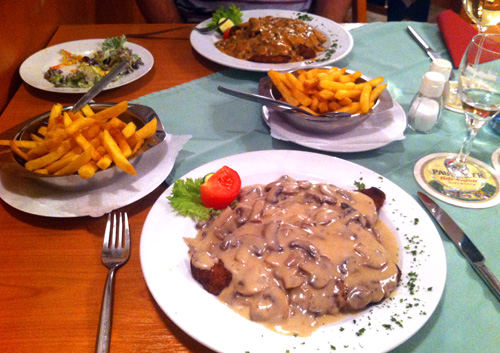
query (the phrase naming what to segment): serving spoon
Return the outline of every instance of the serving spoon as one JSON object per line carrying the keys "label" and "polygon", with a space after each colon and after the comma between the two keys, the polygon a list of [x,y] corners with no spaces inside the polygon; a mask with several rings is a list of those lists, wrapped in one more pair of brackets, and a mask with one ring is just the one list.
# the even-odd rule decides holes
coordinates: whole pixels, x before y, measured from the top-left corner
{"label": "serving spoon", "polygon": [[352,116],[352,113],[342,112],[331,112],[325,113],[321,115],[314,115],[306,110],[283,101],[277,100],[260,95],[251,93],[233,90],[222,86],[218,86],[218,90],[224,93],[240,98],[264,104],[269,104],[286,108],[290,110],[306,114],[306,115],[317,118],[323,117],[332,118],[348,118]]}

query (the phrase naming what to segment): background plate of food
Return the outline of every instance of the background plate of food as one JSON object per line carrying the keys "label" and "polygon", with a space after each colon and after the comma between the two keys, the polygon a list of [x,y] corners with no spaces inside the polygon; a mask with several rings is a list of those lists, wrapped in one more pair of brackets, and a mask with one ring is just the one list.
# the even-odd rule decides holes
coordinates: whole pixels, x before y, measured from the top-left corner
{"label": "background plate of food", "polygon": [[[217,297],[204,290],[191,274],[188,247],[184,238],[194,238],[197,233],[194,221],[175,212],[167,198],[172,192],[172,186],[160,197],[151,210],[146,220],[141,237],[140,256],[145,279],[154,299],[175,324],[198,341],[218,352],[311,352],[315,351],[368,352],[386,352],[406,341],[427,322],[438,305],[444,288],[446,275],[446,260],[443,246],[438,232],[428,215],[414,199],[395,184],[370,170],[350,162],[321,154],[297,151],[284,150],[251,152],[227,157],[206,164],[192,171],[180,179],[201,178],[227,165],[239,173],[242,186],[271,183],[285,174],[297,180],[306,180],[316,183],[327,183],[352,191],[362,188],[360,179],[367,188],[376,187],[385,193],[386,200],[379,213],[379,217],[394,234],[398,247],[398,265],[401,270],[401,281],[393,294],[381,303],[369,306],[362,310],[340,317],[335,321],[320,325],[310,336],[286,335],[267,328],[238,314]],[[332,174],[332,170],[342,171]]]}
{"label": "background plate of food", "polygon": [[[108,71],[106,66],[92,62],[88,65],[82,63],[84,57],[94,60],[98,51],[102,52],[106,56],[104,60],[105,64],[116,62],[114,57],[118,47],[120,51],[119,56],[125,56],[128,60],[133,62],[128,69],[128,73],[119,76],[104,89],[111,89],[125,85],[138,79],[150,71],[154,63],[154,59],[151,53],[141,46],[128,42],[123,36],[105,39],[95,39],[81,40],[63,43],[46,48],[32,55],[24,61],[20,68],[20,76],[27,84],[42,90],[61,93],[86,93],[92,85],[87,83],[104,74]],[[76,69],[82,73],[67,81],[68,75],[75,74]],[[104,42],[109,42],[109,46],[104,47]]]}
{"label": "background plate of food", "polygon": [[[203,34],[196,31],[192,32],[190,38],[192,46],[199,54],[216,63],[229,67],[251,71],[268,71],[272,69],[280,71],[303,68],[323,66],[337,61],[349,54],[353,46],[353,39],[349,32],[335,22],[325,18],[311,14],[282,10],[252,10],[250,11],[242,11],[242,19],[245,30],[240,33],[243,38],[236,38],[233,43],[222,48],[225,52],[219,50],[217,43],[223,39],[221,33]],[[308,48],[314,47],[315,56],[303,46],[298,46],[289,54],[290,60],[284,63],[278,63],[283,60],[283,55],[266,55],[261,53],[271,53],[266,49],[259,49],[259,57],[253,57],[238,45],[245,38],[245,31],[259,32],[259,28],[264,28],[272,27],[269,31],[274,32],[284,30],[283,34],[279,34],[278,37],[291,32],[287,26],[297,26],[307,28],[304,33],[313,32],[312,36],[314,44],[304,42]],[[282,22],[273,26],[263,21],[259,23],[249,22],[250,18],[263,18],[267,16],[289,19],[284,26]],[[210,19],[199,24],[198,27],[206,27],[211,21]],[[303,38],[298,37],[293,40],[301,42]],[[304,52],[297,48],[305,48]],[[276,61],[274,62],[260,62],[262,61]],[[312,30],[305,25],[311,26]],[[267,29],[261,32],[266,33]],[[255,38],[260,38],[261,34]],[[324,49],[319,49],[320,45]],[[258,61],[250,61],[249,59]]]}

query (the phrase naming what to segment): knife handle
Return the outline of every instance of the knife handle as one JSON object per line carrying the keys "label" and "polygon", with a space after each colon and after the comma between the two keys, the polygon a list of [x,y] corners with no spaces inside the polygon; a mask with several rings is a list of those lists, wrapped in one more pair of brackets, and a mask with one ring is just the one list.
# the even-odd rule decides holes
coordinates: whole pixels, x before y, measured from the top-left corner
{"label": "knife handle", "polygon": [[96,96],[117,76],[130,64],[126,59],[117,65],[96,84],[87,91],[87,93],[78,100],[76,104],[72,107],[70,111],[74,113],[78,112],[80,109],[88,103]]}
{"label": "knife handle", "polygon": [[429,45],[427,45],[427,44],[414,29],[410,26],[407,27],[407,28],[410,33],[422,48],[426,50],[426,51],[430,49]]}
{"label": "knife handle", "polygon": [[475,263],[474,262],[473,267],[480,276],[485,282],[491,291],[500,302],[500,283],[496,277],[494,275],[488,268],[484,263]]}

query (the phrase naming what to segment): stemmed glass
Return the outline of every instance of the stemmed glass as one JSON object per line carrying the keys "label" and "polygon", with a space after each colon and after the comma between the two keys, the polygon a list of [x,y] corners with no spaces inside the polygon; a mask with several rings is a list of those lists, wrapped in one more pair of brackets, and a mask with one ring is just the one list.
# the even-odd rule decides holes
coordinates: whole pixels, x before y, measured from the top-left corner
{"label": "stemmed glass", "polygon": [[484,33],[489,26],[495,25],[500,22],[500,0],[463,0],[464,9],[473,22],[477,24],[480,33]]}
{"label": "stemmed glass", "polygon": [[462,59],[459,70],[459,83],[458,87],[467,126],[467,134],[458,156],[450,156],[444,161],[449,172],[457,178],[475,178],[480,185],[481,178],[486,179],[485,170],[468,158],[475,137],[479,130],[500,112],[500,34],[490,34],[480,33],[472,39]]}

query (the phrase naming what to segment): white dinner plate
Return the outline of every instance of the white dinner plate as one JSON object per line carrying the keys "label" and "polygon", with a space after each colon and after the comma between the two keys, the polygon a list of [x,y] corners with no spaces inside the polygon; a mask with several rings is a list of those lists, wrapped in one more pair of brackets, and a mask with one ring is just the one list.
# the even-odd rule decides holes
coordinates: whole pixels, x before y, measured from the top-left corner
{"label": "white dinner plate", "polygon": [[182,178],[199,178],[226,165],[236,170],[241,175],[242,185],[263,184],[273,181],[285,173],[295,178],[333,184],[354,191],[356,182],[362,181],[367,187],[375,186],[383,190],[387,196],[386,202],[381,210],[380,217],[396,235],[400,251],[399,258],[402,280],[393,297],[358,313],[347,316],[337,322],[321,327],[309,337],[285,336],[270,330],[237,314],[215,297],[204,290],[191,276],[188,249],[183,237],[196,237],[195,222],[174,212],[166,198],[171,192],[172,186],[159,198],[152,208],[143,227],[140,246],[140,256],[144,277],[155,300],[172,321],[196,340],[216,351],[229,353],[262,352],[386,352],[400,345],[420,329],[430,318],[441,298],[446,279],[446,261],[442,241],[433,223],[427,214],[413,198],[395,184],[370,170],[350,162],[321,154],[284,150],[271,150],[245,153],[220,159],[204,165],[187,174]]}
{"label": "white dinner plate", "polygon": [[[315,61],[307,60],[307,61],[282,64],[259,63],[238,59],[225,54],[216,48],[214,43],[222,39],[221,35],[214,31],[209,34],[202,34],[196,31],[191,31],[190,40],[193,47],[199,54],[214,62],[228,67],[251,71],[267,71],[271,70],[284,71],[294,69],[315,67],[327,65],[337,61],[343,58],[352,50],[353,44],[353,39],[350,33],[334,21],[318,16],[311,14],[306,14],[310,21],[304,21],[323,33],[329,39],[323,46],[327,49],[318,55]],[[247,11],[242,11],[242,21],[246,23],[250,17],[263,17],[267,16],[282,17],[297,19],[299,15],[305,15],[305,13],[285,10],[251,10]],[[210,18],[197,26],[201,28],[206,27],[211,20]]]}
{"label": "white dinner plate", "polygon": [[135,165],[137,176],[124,174],[115,182],[97,189],[82,191],[67,191],[49,187],[45,184],[38,183],[28,178],[17,178],[5,172],[0,173],[0,198],[13,207],[24,212],[35,215],[59,218],[68,218],[86,216],[98,217],[124,206],[128,205],[140,199],[150,193],[166,179],[172,169],[179,151],[189,138],[188,136],[174,136],[168,134],[163,142],[147,153],[144,153]]}
{"label": "white dinner plate", "polygon": [[[349,131],[338,134],[319,134],[300,130],[282,118],[276,109],[265,106],[262,107],[262,117],[265,122],[270,128],[272,137],[281,140],[294,142],[299,145],[322,151],[348,153],[370,151],[387,145],[394,141],[403,140],[405,137],[404,133],[407,125],[406,114],[402,107],[394,99],[392,108],[381,112],[375,113],[356,127]],[[392,99],[389,93],[387,92],[388,99]]]}
{"label": "white dinner plate", "polygon": [[[61,93],[86,93],[90,88],[56,87],[44,78],[45,72],[52,66],[60,64],[61,57],[60,50],[64,49],[72,53],[77,54],[91,56],[98,50],[100,50],[105,39],[89,39],[87,40],[81,40],[63,43],[46,48],[32,55],[25,60],[20,68],[20,74],[22,79],[28,84],[36,88],[47,91]],[[126,75],[111,83],[104,89],[107,90],[122,86],[132,82],[143,76],[150,71],[154,63],[154,59],[151,53],[141,46],[127,41],[127,46],[131,49],[133,54],[137,54],[142,60],[144,64],[130,74]]]}
{"label": "white dinner plate", "polygon": [[500,148],[498,148],[498,149],[494,151],[491,157],[492,164],[495,169],[500,172]]}

